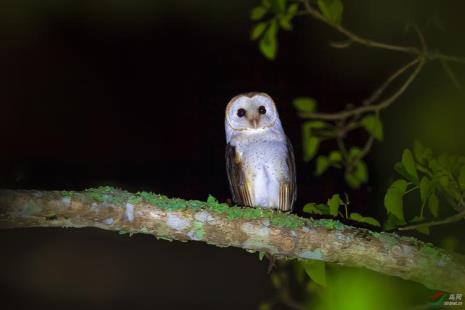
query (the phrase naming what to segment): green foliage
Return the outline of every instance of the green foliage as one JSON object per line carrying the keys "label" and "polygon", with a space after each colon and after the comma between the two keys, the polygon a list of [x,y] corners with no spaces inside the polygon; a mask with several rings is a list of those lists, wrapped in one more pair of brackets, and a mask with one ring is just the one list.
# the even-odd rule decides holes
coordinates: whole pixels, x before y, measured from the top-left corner
{"label": "green foliage", "polygon": [[349,217],[349,219],[357,222],[364,223],[374,226],[378,226],[379,227],[381,226],[379,222],[375,219],[371,217],[365,217],[361,215],[358,213],[351,213]]}
{"label": "green foliage", "polygon": [[301,262],[302,265],[306,273],[310,278],[312,280],[318,284],[322,286],[326,286],[327,285],[326,278],[326,273],[325,262],[316,260],[306,260]]}
{"label": "green foliage", "polygon": [[323,15],[326,19],[328,21],[335,24],[340,24],[342,17],[343,9],[343,5],[341,1],[342,0],[318,0],[317,2],[320,9]]}
{"label": "green foliage", "polygon": [[373,114],[370,114],[362,118],[360,122],[361,124],[367,131],[369,133],[377,139],[377,140],[382,141],[383,139],[383,126],[381,121],[378,116],[377,116]]}
{"label": "green foliage", "polygon": [[358,189],[361,185],[366,183],[368,180],[368,170],[365,162],[360,158],[361,154],[361,149],[354,147],[350,149],[347,161],[349,162],[348,168],[345,172],[345,179],[347,183],[351,188]]}
{"label": "green foliage", "polygon": [[298,10],[298,4],[294,3],[287,5],[287,0],[263,0],[261,4],[253,8],[250,13],[250,20],[257,22],[252,28],[250,35],[250,40],[258,40],[259,51],[269,60],[274,60],[276,57],[278,49],[278,39],[279,28],[288,31],[293,30],[292,20],[295,16]]}
{"label": "green foliage", "polygon": [[[420,142],[416,141],[413,147],[413,152],[409,149],[403,150],[401,161],[395,164],[394,168],[403,178],[395,181],[387,190],[384,200],[386,209],[388,213],[388,218],[384,227],[391,228],[408,223],[420,223],[428,220],[428,216],[425,211],[426,205],[429,212],[429,216],[436,219],[439,215],[440,207],[445,206],[458,210],[465,208],[465,189],[463,185],[465,174],[465,157],[461,156],[442,154],[434,158],[431,149],[425,147]],[[418,214],[408,221],[404,213],[404,209],[403,205],[406,194],[419,190]],[[429,233],[428,227],[421,227],[416,230],[423,233]]]}
{"label": "green foliage", "polygon": [[408,184],[406,180],[399,179],[392,183],[387,192],[384,198],[384,205],[387,211],[398,219],[402,222],[406,221],[404,218],[403,207],[403,195],[405,194]]}
{"label": "green foliage", "polygon": [[339,207],[342,205],[342,201],[339,195],[338,194],[334,194],[329,200],[328,198],[327,204],[329,207],[329,214],[334,217],[338,215],[339,211]]}
{"label": "green foliage", "polygon": [[304,150],[304,161],[308,161],[312,159],[315,155],[319,147],[321,139],[317,134],[318,130],[326,128],[327,124],[325,122],[317,121],[307,121],[302,124],[302,135]]}
{"label": "green foliage", "polygon": [[298,97],[293,100],[293,104],[295,108],[296,108],[298,112],[314,112],[316,108],[316,103],[314,99],[313,98],[305,97]]}

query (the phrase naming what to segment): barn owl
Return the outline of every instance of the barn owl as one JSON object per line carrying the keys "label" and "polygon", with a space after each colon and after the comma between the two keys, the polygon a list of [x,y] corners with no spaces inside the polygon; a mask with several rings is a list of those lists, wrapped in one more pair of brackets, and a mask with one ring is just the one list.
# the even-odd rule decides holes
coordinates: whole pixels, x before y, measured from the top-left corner
{"label": "barn owl", "polygon": [[292,146],[282,127],[275,104],[268,94],[256,92],[239,95],[231,99],[227,105],[225,113],[226,151],[226,167],[230,186],[234,202],[241,205],[275,209],[283,211],[290,211],[296,197],[296,184],[295,161]]}

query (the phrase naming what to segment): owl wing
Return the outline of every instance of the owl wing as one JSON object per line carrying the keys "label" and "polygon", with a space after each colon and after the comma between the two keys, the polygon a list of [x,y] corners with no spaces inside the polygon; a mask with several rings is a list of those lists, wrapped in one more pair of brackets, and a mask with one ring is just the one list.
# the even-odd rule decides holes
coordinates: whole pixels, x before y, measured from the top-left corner
{"label": "owl wing", "polygon": [[287,139],[287,151],[286,162],[288,170],[288,175],[280,181],[279,194],[279,202],[278,209],[282,211],[291,211],[293,203],[296,199],[297,194],[296,187],[296,182],[295,159],[292,145],[288,137]]}
{"label": "owl wing", "polygon": [[251,198],[250,189],[250,185],[247,181],[240,156],[236,151],[236,148],[228,143],[226,146],[226,165],[227,173],[231,190],[233,197],[233,201],[238,204],[248,206],[253,206],[253,202]]}

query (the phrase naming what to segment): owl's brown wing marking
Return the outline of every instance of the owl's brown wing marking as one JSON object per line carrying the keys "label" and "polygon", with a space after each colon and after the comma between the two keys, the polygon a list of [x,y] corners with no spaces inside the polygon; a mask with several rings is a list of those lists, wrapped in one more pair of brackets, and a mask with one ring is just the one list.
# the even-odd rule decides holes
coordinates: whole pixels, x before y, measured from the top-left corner
{"label": "owl's brown wing marking", "polygon": [[228,143],[226,146],[226,166],[230,187],[233,197],[234,202],[240,205],[253,206],[253,202],[251,198],[250,189],[250,185],[247,181],[239,154],[236,152],[235,147]]}
{"label": "owl's brown wing marking", "polygon": [[279,202],[278,209],[282,211],[291,211],[293,204],[296,199],[297,194],[296,187],[296,180],[295,161],[293,149],[292,145],[289,139],[287,137],[287,153],[286,162],[288,170],[286,177],[282,179],[280,183],[279,194]]}

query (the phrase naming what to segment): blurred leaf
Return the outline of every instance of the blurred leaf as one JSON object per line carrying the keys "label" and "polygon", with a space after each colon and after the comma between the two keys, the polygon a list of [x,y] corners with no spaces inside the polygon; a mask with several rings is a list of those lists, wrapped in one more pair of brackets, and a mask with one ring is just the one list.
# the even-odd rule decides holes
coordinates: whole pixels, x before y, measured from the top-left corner
{"label": "blurred leaf", "polygon": [[365,217],[358,213],[351,213],[349,217],[351,220],[363,223],[366,223],[373,226],[377,226],[379,227],[381,226],[379,222],[375,219],[371,217]]}
{"label": "blurred leaf", "polygon": [[372,114],[364,117],[360,122],[367,132],[374,136],[377,140],[382,141],[383,139],[383,126],[381,120],[376,115]]}
{"label": "blurred leaf", "polygon": [[259,38],[264,32],[267,26],[267,23],[263,22],[261,22],[256,24],[255,25],[251,31],[250,38],[251,40],[255,40]]}
{"label": "blurred leaf", "polygon": [[320,155],[322,156],[318,156],[316,162],[316,170],[315,175],[319,176],[323,174],[327,169],[328,168],[330,163],[327,157]]}
{"label": "blurred leaf", "polygon": [[289,19],[284,16],[285,17],[280,18],[279,21],[280,27],[285,30],[289,31],[293,29],[293,27]]}
{"label": "blurred leaf", "polygon": [[251,10],[250,19],[255,21],[260,19],[267,13],[268,9],[262,6],[257,6],[259,7],[256,7]]}
{"label": "blurred leaf", "polygon": [[386,220],[383,226],[384,230],[390,230],[400,225],[404,225],[405,224],[405,220],[402,220],[398,218],[394,215],[390,213],[389,212]]}
{"label": "blurred leaf", "polygon": [[438,216],[439,204],[438,198],[436,194],[434,192],[430,197],[428,201],[428,206],[431,213],[434,217],[436,217]]}
{"label": "blurred leaf", "polygon": [[405,221],[403,211],[403,196],[407,188],[407,181],[400,179],[392,183],[388,190],[384,198],[384,205],[387,211],[397,217],[400,221]]}
{"label": "blurred leaf", "polygon": [[319,144],[320,140],[318,138],[311,136],[309,136],[304,142],[304,161],[308,161],[312,159],[316,153],[319,146]]}
{"label": "blurred leaf", "polygon": [[321,261],[313,260],[306,260],[301,262],[308,276],[315,282],[320,285],[325,286],[327,285],[326,278],[325,262]]}
{"label": "blurred leaf", "polygon": [[365,162],[361,160],[359,160],[352,172],[347,172],[345,175],[345,179],[348,185],[352,188],[357,189],[363,184],[367,182],[368,178],[368,170]]}
{"label": "blurred leaf", "polygon": [[265,256],[265,252],[259,252],[259,260],[262,261],[264,256]]}
{"label": "blurred leaf", "polygon": [[355,159],[353,158],[358,157],[361,152],[361,149],[357,147],[352,147],[349,151],[349,156],[348,154],[349,160]]}
{"label": "blurred leaf", "polygon": [[432,157],[432,153],[431,149],[429,149],[423,146],[419,141],[416,141],[415,140],[413,149],[415,157],[418,162],[423,165],[427,163]]}
{"label": "blurred leaf", "polygon": [[290,18],[293,18],[297,12],[298,10],[298,4],[296,3],[294,3],[290,5],[287,12],[286,16]]}
{"label": "blurred leaf", "polygon": [[418,183],[418,176],[415,165],[415,160],[414,162],[413,156],[410,150],[406,148],[403,152],[402,157],[402,164],[406,171],[410,177],[410,179],[416,183]]}
{"label": "blurred leaf", "polygon": [[263,37],[260,39],[259,44],[259,48],[262,53],[266,58],[270,60],[274,60],[276,56],[277,52],[277,25],[276,20],[271,20],[270,24]]}
{"label": "blurred leaf", "polygon": [[[428,226],[423,226],[415,229],[416,230],[421,233],[428,235],[429,235],[430,231]],[[424,220],[424,218],[419,216],[416,216],[409,222],[414,223],[423,222]]]}
{"label": "blurred leaf", "polygon": [[340,151],[332,151],[329,156],[328,158],[331,163],[336,163],[341,161],[342,159],[342,155]]}
{"label": "blurred leaf", "polygon": [[339,208],[342,202],[342,201],[339,195],[338,194],[334,194],[329,200],[328,198],[327,204],[329,207],[329,214],[334,217],[336,217],[338,214]]}
{"label": "blurred leaf", "polygon": [[426,177],[422,177],[419,187],[420,191],[420,196],[422,203],[426,202],[426,201],[429,197],[431,193],[432,185],[431,181]]}
{"label": "blurred leaf", "polygon": [[304,150],[304,161],[308,161],[313,158],[317,151],[320,143],[320,139],[312,134],[313,129],[323,128],[327,126],[326,123],[319,121],[306,121],[302,126],[303,152]]}
{"label": "blurred leaf", "polygon": [[258,310],[271,310],[272,308],[270,303],[266,302],[263,302],[259,305]]}
{"label": "blurred leaf", "polygon": [[335,24],[339,24],[341,21],[343,9],[343,5],[341,1],[339,0],[318,0],[318,5],[324,17],[330,22]]}
{"label": "blurred leaf", "polygon": [[316,103],[314,99],[313,98],[305,97],[298,97],[293,100],[293,104],[296,109],[300,112],[313,112],[315,111]]}
{"label": "blurred leaf", "polygon": [[459,173],[458,181],[461,189],[464,190],[465,190],[465,165],[461,167]]}
{"label": "blurred leaf", "polygon": [[329,207],[325,204],[308,203],[304,205],[303,212],[305,212],[311,214],[328,215],[329,213]]}
{"label": "blurred leaf", "polygon": [[279,21],[281,28],[289,31],[293,29],[292,23],[291,22],[295,15],[298,9],[298,5],[299,4],[295,3],[291,5],[290,5],[286,13],[287,14],[281,15],[280,13]]}

